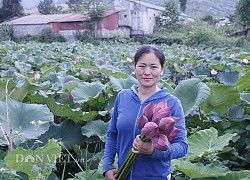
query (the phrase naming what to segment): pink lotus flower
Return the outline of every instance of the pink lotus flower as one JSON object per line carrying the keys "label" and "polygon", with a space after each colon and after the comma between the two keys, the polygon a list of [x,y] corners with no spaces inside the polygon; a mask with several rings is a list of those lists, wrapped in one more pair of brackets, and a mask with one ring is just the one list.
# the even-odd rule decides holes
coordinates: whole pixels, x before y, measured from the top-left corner
{"label": "pink lotus flower", "polygon": [[235,54],[230,54],[230,58],[234,58],[235,56]]}
{"label": "pink lotus flower", "polygon": [[[140,139],[144,142],[149,142],[151,139],[152,145],[153,147],[160,150],[164,151],[168,149],[169,144],[176,136],[180,131],[180,130],[174,127],[179,118],[175,117],[170,117],[171,115],[172,107],[168,107],[167,104],[167,99],[165,99],[159,103],[155,105],[154,104],[153,102],[149,103],[148,105],[144,107],[142,115],[137,119],[137,125],[141,130]],[[127,177],[139,154],[135,153],[132,149],[128,154],[124,162],[119,170],[115,176],[116,179],[123,179]]]}
{"label": "pink lotus flower", "polygon": [[149,121],[151,121],[153,114],[154,107],[155,107],[153,102],[151,102],[146,106],[144,107],[143,111],[143,115],[145,115]]}
{"label": "pink lotus flower", "polygon": [[157,136],[152,138],[152,143],[153,147],[154,147],[159,150],[164,151],[168,149],[169,143],[168,138],[165,136],[167,135],[161,134]]}
{"label": "pink lotus flower", "polygon": [[[162,110],[166,108],[167,106],[167,99],[164,99],[164,100],[157,104],[156,104],[154,108],[156,109],[160,108],[160,110]],[[155,110],[154,114],[156,112]]]}
{"label": "pink lotus flower", "polygon": [[185,59],[185,57],[181,56],[180,59],[180,61],[184,61]]}
{"label": "pink lotus flower", "polygon": [[158,135],[159,133],[159,127],[156,123],[152,122],[147,122],[144,126],[141,131],[142,131],[142,135],[143,134],[146,136],[150,137],[154,137]]}
{"label": "pink lotus flower", "polygon": [[173,107],[168,107],[163,110],[158,111],[154,114],[152,118],[152,122],[154,122],[158,124],[159,124],[159,122],[162,118],[170,116],[172,108]]}
{"label": "pink lotus flower", "polygon": [[39,72],[36,72],[35,76],[34,74],[34,78],[36,81],[40,79],[41,78],[41,74]]}
{"label": "pink lotus flower", "polygon": [[92,76],[94,75],[93,71],[92,70],[88,70],[88,74]]}
{"label": "pink lotus flower", "polygon": [[102,60],[105,61],[108,59],[105,57],[103,57]]}
{"label": "pink lotus flower", "polygon": [[214,75],[218,74],[218,71],[214,69],[212,69],[211,72],[212,75]]}
{"label": "pink lotus flower", "polygon": [[142,129],[148,121],[148,118],[145,116],[144,115],[140,116],[137,120],[137,125],[139,129]]}
{"label": "pink lotus flower", "polygon": [[170,134],[168,135],[170,136],[167,136],[170,143],[172,140],[173,140],[180,131],[180,130],[174,127],[174,128]]}
{"label": "pink lotus flower", "polygon": [[75,58],[76,60],[80,60],[81,57],[80,56],[76,56]]}
{"label": "pink lotus flower", "polygon": [[70,101],[71,100],[75,99],[74,98],[74,97],[71,93],[69,96]]}
{"label": "pink lotus flower", "polygon": [[175,76],[172,78],[172,80],[175,84],[176,83],[176,79],[177,80]]}
{"label": "pink lotus flower", "polygon": [[166,118],[162,118],[160,121],[159,126],[160,132],[166,135],[167,136],[172,132],[176,123],[174,119],[170,117],[164,117]]}

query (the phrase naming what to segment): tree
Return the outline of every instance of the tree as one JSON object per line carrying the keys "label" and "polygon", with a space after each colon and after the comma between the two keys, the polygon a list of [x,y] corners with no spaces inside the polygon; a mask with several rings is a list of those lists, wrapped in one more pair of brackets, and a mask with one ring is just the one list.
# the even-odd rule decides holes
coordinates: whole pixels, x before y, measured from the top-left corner
{"label": "tree", "polygon": [[156,21],[160,31],[171,31],[175,30],[179,28],[181,24],[180,11],[177,5],[174,0],[169,0],[165,2],[165,9],[161,14],[161,15],[156,18]]}
{"label": "tree", "polygon": [[9,19],[8,18],[18,14],[23,14],[23,10],[24,10],[22,5],[21,4],[21,0],[3,0],[1,1],[0,14],[0,22],[4,21],[5,19]]}
{"label": "tree", "polygon": [[214,25],[218,22],[217,21],[212,14],[208,13],[206,14],[204,14],[200,19],[205,22],[209,25]]}
{"label": "tree", "polygon": [[186,10],[186,6],[187,0],[179,0],[180,4],[181,11],[184,12]]}
{"label": "tree", "polygon": [[70,9],[74,12],[79,12],[83,11],[83,3],[84,5],[83,0],[67,0],[69,1],[65,3],[68,5],[69,9]]}
{"label": "tree", "polygon": [[239,0],[236,5],[235,14],[236,19],[238,22],[240,24],[245,27],[246,26],[250,25],[250,0]]}
{"label": "tree", "polygon": [[37,8],[38,8],[39,13],[44,14],[50,14],[59,13],[62,9],[62,7],[60,6],[55,6],[54,1],[52,0],[42,0],[44,1],[40,1],[40,2]]}
{"label": "tree", "polygon": [[87,13],[89,14],[89,19],[84,24],[87,28],[91,30],[95,30],[97,26],[98,23],[102,20],[105,15],[106,11],[106,8],[103,3],[99,0],[89,0],[88,2],[84,3],[85,8],[87,9]]}

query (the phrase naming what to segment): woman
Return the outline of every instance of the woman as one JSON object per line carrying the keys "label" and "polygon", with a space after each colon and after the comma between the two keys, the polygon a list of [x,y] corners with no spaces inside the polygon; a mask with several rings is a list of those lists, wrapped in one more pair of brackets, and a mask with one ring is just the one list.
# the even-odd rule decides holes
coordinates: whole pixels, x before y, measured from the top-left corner
{"label": "woman", "polygon": [[[104,155],[102,159],[102,169],[106,180],[115,180],[114,176],[117,172],[117,170],[113,164],[117,152],[118,158],[118,167],[121,167],[128,153],[133,146],[133,152],[140,154],[137,159],[127,179],[130,180],[162,180],[171,179],[169,178],[171,171],[171,160],[185,156],[188,148],[187,141],[187,133],[185,127],[185,122],[183,110],[180,101],[174,96],[170,94],[166,88],[159,88],[157,84],[163,74],[165,61],[165,57],[162,51],[155,47],[150,45],[146,45],[141,47],[136,53],[134,57],[135,72],[138,82],[138,86],[136,85],[132,86],[131,89],[123,90],[117,95],[112,116],[107,134],[107,138],[105,146]],[[142,142],[138,136],[142,131],[136,126],[136,120],[142,113],[143,108],[151,102],[156,104],[166,99],[167,99],[167,107],[172,106],[171,116],[178,117],[180,118],[175,127],[182,131],[180,131],[171,143],[166,151],[161,151],[153,147],[151,142]]]}

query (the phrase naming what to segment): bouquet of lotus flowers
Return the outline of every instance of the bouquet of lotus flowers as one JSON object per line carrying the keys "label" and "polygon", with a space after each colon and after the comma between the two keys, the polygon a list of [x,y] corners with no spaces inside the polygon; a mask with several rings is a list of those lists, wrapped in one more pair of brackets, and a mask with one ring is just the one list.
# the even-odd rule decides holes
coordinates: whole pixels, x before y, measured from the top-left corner
{"label": "bouquet of lotus flowers", "polygon": [[[177,117],[170,117],[171,113],[172,107],[167,107],[167,99],[166,99],[155,105],[153,102],[149,103],[143,110],[143,112],[141,116],[137,118],[137,125],[141,130],[140,138],[143,142],[147,142],[151,141],[154,148],[164,151],[167,150],[170,143],[180,131],[180,130],[175,127],[176,122],[180,119]],[[125,180],[132,168],[139,154],[134,153],[130,150],[124,162],[121,167],[118,171],[115,177],[118,180]]]}

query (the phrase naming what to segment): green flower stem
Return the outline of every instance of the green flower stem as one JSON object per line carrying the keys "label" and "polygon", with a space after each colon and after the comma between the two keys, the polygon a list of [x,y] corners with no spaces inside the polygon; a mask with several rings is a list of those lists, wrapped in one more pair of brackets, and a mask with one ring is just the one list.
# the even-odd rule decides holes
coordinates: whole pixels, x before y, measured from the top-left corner
{"label": "green flower stem", "polygon": [[[121,167],[118,171],[116,175],[115,176],[116,179],[119,180],[125,180],[128,175],[130,172],[139,154],[133,153],[132,150],[130,150],[124,162]],[[146,137],[146,136],[142,134],[141,133],[140,138],[143,142],[146,142],[150,140],[150,138]]]}
{"label": "green flower stem", "polygon": [[128,167],[129,159],[130,161],[132,154],[132,152],[131,149],[125,160],[121,167],[115,176],[116,179],[120,180],[122,177],[121,175],[123,174],[126,168],[127,165]]}
{"label": "green flower stem", "polygon": [[131,155],[130,160],[129,160],[127,165],[125,169],[124,167],[124,173],[121,174],[121,177],[125,179],[126,179],[126,178],[129,174],[137,158],[139,154],[136,154],[131,151]]}

